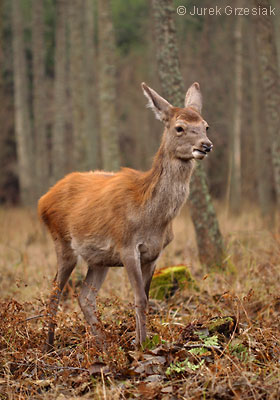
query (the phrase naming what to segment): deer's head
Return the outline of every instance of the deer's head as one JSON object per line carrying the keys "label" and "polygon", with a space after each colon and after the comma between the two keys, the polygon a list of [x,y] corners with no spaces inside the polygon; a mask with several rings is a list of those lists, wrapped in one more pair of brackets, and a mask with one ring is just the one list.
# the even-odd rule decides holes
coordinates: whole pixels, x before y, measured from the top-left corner
{"label": "deer's head", "polygon": [[155,113],[157,119],[161,120],[165,125],[166,129],[164,138],[166,149],[172,157],[185,161],[192,159],[203,159],[212,149],[213,145],[207,136],[207,131],[209,127],[206,121],[201,117],[202,99],[199,84],[195,83],[189,88],[186,94],[184,108],[173,107],[172,105],[144,83],[142,83],[142,87],[144,94],[148,99],[148,105]]}

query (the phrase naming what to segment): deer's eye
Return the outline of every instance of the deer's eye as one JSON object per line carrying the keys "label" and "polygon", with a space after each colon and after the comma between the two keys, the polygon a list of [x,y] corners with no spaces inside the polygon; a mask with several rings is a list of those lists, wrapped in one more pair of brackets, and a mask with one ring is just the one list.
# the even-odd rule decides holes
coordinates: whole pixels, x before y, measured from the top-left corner
{"label": "deer's eye", "polygon": [[207,132],[209,130],[209,126],[207,126],[206,129]]}
{"label": "deer's eye", "polygon": [[177,133],[181,133],[185,130],[180,126],[178,126],[174,129],[176,129]]}

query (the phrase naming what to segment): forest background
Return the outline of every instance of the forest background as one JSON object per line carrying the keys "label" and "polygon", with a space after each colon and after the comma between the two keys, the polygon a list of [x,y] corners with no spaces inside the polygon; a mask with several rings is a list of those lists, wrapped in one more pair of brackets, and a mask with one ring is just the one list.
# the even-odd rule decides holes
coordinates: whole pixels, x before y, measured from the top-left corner
{"label": "forest background", "polygon": [[[102,168],[115,170],[123,166],[147,170],[160,143],[162,127],[146,109],[140,85],[143,80],[164,96],[157,61],[157,36],[150,4],[144,0],[114,0],[109,7],[108,2],[48,0],[2,0],[0,6],[1,47],[0,58],[1,75],[0,88],[1,106],[0,165],[0,200],[2,204],[15,204],[34,205],[39,197],[50,185],[70,171]],[[211,127],[209,133],[215,150],[205,163],[210,191],[214,199],[225,200],[232,211],[239,211],[246,204],[259,206],[264,215],[271,214],[279,196],[279,155],[272,148],[279,149],[279,105],[280,13],[275,0],[276,14],[268,19],[274,32],[268,34],[264,17],[250,15],[241,17],[230,15],[189,15],[193,8],[211,7],[211,0],[197,1],[175,1],[174,9],[183,5],[187,12],[183,16],[175,12],[179,62],[185,90],[194,80],[200,83],[204,98],[203,115]],[[258,23],[263,24],[263,35],[268,35],[266,46],[259,51],[256,34]],[[268,2],[251,2],[251,7],[261,7]],[[226,4],[223,0],[217,0],[216,5],[224,8]],[[238,6],[249,7],[240,0]]]}
{"label": "forest background", "polygon": [[[142,396],[146,398],[175,398],[271,399],[280,398],[279,339],[280,232],[279,228],[280,176],[280,5],[274,0],[191,0],[0,0],[0,253],[0,284],[1,290],[0,325],[0,395],[4,398],[71,398],[80,396],[113,399]],[[163,126],[147,108],[140,84],[144,81],[175,106],[182,106],[186,90],[195,81],[200,83],[204,101],[202,115],[211,127],[208,133],[215,150],[197,167],[192,179],[190,199],[174,223],[175,239],[159,260],[158,267],[181,264],[188,265],[195,281],[195,289],[188,286],[172,298],[151,304],[148,328],[151,340],[141,352],[135,351],[132,339],[135,328],[131,291],[128,280],[121,268],[112,268],[100,294],[101,317],[110,352],[99,353],[78,308],[76,291],[86,267],[82,264],[76,269],[66,290],[57,321],[58,326],[54,353],[43,353],[46,336],[46,302],[56,267],[55,252],[50,238],[42,228],[36,214],[37,200],[55,182],[69,172],[95,169],[116,170],[123,166],[147,171],[160,144]],[[243,10],[243,15],[227,15],[224,11],[226,6]],[[222,322],[219,331],[209,332],[213,321]],[[208,11],[212,8],[222,9],[221,16]],[[272,8],[276,15],[268,15]]]}

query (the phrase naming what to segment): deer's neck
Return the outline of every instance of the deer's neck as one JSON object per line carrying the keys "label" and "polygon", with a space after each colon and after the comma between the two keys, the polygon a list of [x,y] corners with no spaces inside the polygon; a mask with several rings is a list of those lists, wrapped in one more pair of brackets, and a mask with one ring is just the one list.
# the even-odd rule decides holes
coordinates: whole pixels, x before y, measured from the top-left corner
{"label": "deer's neck", "polygon": [[194,160],[184,161],[179,160],[173,157],[167,152],[163,143],[162,143],[156,155],[151,169],[146,173],[145,180],[145,191],[144,195],[146,199],[145,203],[148,209],[152,219],[154,219],[161,223],[168,223],[177,215],[188,196],[189,192],[189,186],[192,173],[194,166]]}

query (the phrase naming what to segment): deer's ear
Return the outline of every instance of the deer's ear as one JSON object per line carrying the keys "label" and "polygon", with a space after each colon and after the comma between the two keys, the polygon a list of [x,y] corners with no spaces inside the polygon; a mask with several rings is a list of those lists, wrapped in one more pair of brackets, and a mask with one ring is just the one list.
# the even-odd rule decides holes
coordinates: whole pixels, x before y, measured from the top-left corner
{"label": "deer's ear", "polygon": [[202,97],[199,83],[196,82],[191,85],[186,94],[185,101],[185,108],[190,107],[194,109],[198,112],[201,113],[202,107]]}
{"label": "deer's ear", "polygon": [[148,100],[148,102],[147,107],[152,109],[155,114],[156,118],[163,122],[167,122],[169,120],[171,112],[172,107],[170,103],[169,103],[152,89],[149,87],[143,82],[141,85],[145,96]]}

